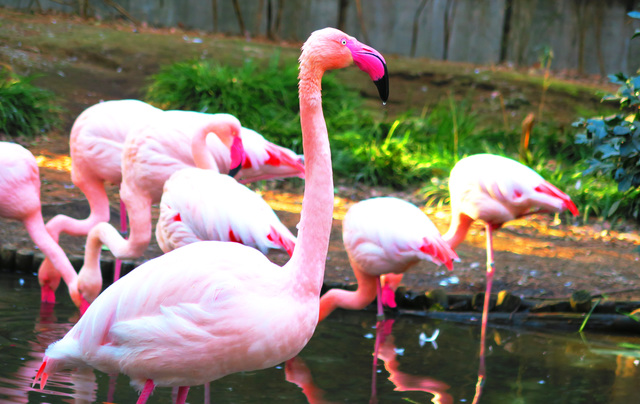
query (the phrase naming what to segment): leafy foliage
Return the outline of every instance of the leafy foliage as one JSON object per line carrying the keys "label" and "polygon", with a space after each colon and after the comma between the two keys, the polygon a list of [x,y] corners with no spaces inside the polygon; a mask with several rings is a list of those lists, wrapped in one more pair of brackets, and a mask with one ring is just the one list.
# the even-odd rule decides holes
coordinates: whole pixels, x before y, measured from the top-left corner
{"label": "leafy foliage", "polygon": [[40,133],[45,132],[55,127],[60,121],[60,113],[62,109],[54,103],[55,97],[53,93],[30,84],[34,77],[21,77],[6,69],[1,69],[0,74],[0,131],[10,136],[34,136]]}
{"label": "leafy foliage", "polygon": [[[584,175],[604,175],[612,177],[618,185],[618,191],[630,195],[640,187],[640,75],[628,77],[621,73],[608,76],[612,82],[621,85],[615,94],[606,95],[602,101],[613,101],[619,104],[621,112],[612,116],[581,119],[574,123],[575,127],[585,129],[576,136],[576,143],[591,146],[594,155],[588,160],[589,167],[584,171]],[[640,206],[636,205],[631,212],[634,218],[640,219]],[[632,18],[640,18],[640,13],[628,13]],[[621,202],[615,205],[617,209]]]}

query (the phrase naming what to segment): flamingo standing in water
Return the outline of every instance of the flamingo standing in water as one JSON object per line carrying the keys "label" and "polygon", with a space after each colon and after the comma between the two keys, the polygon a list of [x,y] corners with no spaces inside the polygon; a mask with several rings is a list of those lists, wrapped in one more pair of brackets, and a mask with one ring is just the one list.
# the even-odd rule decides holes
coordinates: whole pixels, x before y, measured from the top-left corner
{"label": "flamingo standing in water", "polygon": [[[188,111],[163,111],[139,100],[113,100],[99,103],[88,108],[75,120],[70,137],[70,149],[72,165],[72,182],[83,192],[89,203],[90,213],[88,218],[81,220],[58,214],[47,223],[47,229],[57,243],[61,232],[77,236],[85,236],[98,223],[109,222],[110,215],[108,198],[105,188],[105,182],[120,185],[122,178],[122,151],[127,134],[142,123],[155,120],[155,116],[160,113],[171,115],[177,124],[204,119],[209,115]],[[262,135],[248,128],[242,128],[241,135],[245,149],[245,158],[241,168],[237,175],[241,182],[249,182],[266,179],[282,178],[295,176],[304,178],[304,168],[300,156],[290,150],[267,141]],[[121,232],[126,231],[126,207],[121,199],[120,208]],[[220,153],[226,148],[221,142],[209,141],[209,147],[217,149],[215,153]],[[52,264],[46,258],[39,271],[52,272]],[[114,280],[119,277],[121,262],[117,259]]]}
{"label": "flamingo standing in water", "polygon": [[455,165],[450,174],[449,183],[451,210],[451,221],[449,230],[443,237],[454,250],[465,238],[472,223],[477,220],[485,222],[486,236],[487,262],[486,287],[481,326],[479,389],[482,385],[484,377],[484,359],[487,323],[493,277],[495,268],[493,248],[493,233],[509,221],[539,212],[562,212],[568,209],[575,217],[580,213],[569,196],[542,178],[538,173],[522,164],[505,157],[488,154],[477,154],[462,159]]}
{"label": "flamingo standing in water", "polygon": [[206,241],[190,244],[145,263],[105,290],[68,334],[46,350],[44,361],[34,381],[43,387],[49,375],[61,369],[90,366],[109,374],[121,372],[129,376],[133,385],[142,389],[138,403],[145,403],[155,385],[179,387],[177,403],[185,403],[189,386],[203,384],[232,373],[267,368],[292,358],[300,352],[312,336],[318,321],[318,302],[323,280],[331,227],[334,198],[330,146],[322,109],[321,80],[325,70],[347,67],[353,62],[375,80],[383,102],[388,98],[388,77],[384,59],[378,52],[336,29],[328,28],[313,32],[301,49],[299,81],[300,113],[306,169],[306,181],[297,244],[291,259],[282,267],[271,262],[258,250],[236,243]]}
{"label": "flamingo standing in water", "polygon": [[[439,265],[444,264],[449,270],[453,269],[453,261],[459,258],[443,239],[435,226],[423,212],[414,205],[401,199],[390,197],[380,197],[359,202],[349,209],[343,221],[343,242],[358,283],[356,292],[337,289],[330,290],[322,296],[320,303],[320,322],[338,307],[355,310],[363,309],[377,297],[378,316],[383,317],[383,301],[390,307],[395,307],[394,292],[400,282],[404,272],[422,260],[430,261]],[[381,277],[387,277],[383,289]]]}
{"label": "flamingo standing in water", "polygon": [[41,288],[41,303],[55,303],[55,293],[62,277],[67,285],[70,296],[75,305],[84,311],[88,305],[78,290],[78,277],[68,258],[62,249],[46,230],[41,210],[39,170],[35,159],[31,152],[16,143],[6,142],[0,142],[0,196],[0,216],[21,221],[25,226],[31,238],[38,247],[52,263],[51,267],[46,271],[39,271],[38,278]]}
{"label": "flamingo standing in water", "polygon": [[284,249],[291,257],[296,240],[295,236],[280,221],[269,205],[257,194],[228,175],[219,174],[216,170],[216,164],[211,155],[200,153],[206,146],[203,138],[195,136],[192,146],[193,154],[197,168],[189,167],[176,172],[166,181],[160,204],[160,213],[156,227],[156,238],[160,247],[164,253],[194,242],[209,240],[236,242],[256,248],[266,254],[269,248]]}

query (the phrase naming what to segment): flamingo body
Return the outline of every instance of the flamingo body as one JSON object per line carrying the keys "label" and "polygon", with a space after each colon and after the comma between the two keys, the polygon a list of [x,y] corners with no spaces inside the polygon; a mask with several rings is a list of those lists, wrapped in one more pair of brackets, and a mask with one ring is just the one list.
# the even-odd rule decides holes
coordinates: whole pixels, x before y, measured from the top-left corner
{"label": "flamingo body", "polygon": [[296,297],[291,295],[292,281],[291,271],[271,263],[259,251],[239,244],[208,241],[188,245],[147,262],[105,290],[91,306],[69,334],[47,349],[44,372],[51,373],[63,367],[90,366],[107,373],[121,372],[130,376],[133,385],[141,389],[147,379],[152,379],[155,385],[172,387],[203,384],[237,371],[271,367],[297,354],[313,334],[318,314],[307,305],[296,304]]}
{"label": "flamingo body", "polygon": [[187,168],[174,173],[165,184],[160,204],[160,214],[156,228],[156,238],[161,249],[166,252],[197,241],[212,240],[238,242],[256,248],[266,254],[269,249],[284,249],[291,256],[297,238],[280,221],[268,204],[257,194],[231,177],[209,170],[197,168]]}
{"label": "flamingo body", "polygon": [[185,403],[188,386],[206,383],[233,372],[260,369],[288,360],[299,352],[313,335],[318,319],[318,302],[323,279],[331,227],[334,195],[329,141],[323,114],[320,81],[325,70],[346,67],[355,61],[378,82],[379,93],[388,95],[386,66],[382,55],[338,30],[329,28],[312,33],[304,45],[300,59],[300,114],[307,174],[297,244],[292,257],[286,265],[278,267],[257,250],[240,244],[209,241],[190,244],[148,262],[113,284],[101,294],[77,324],[61,341],[50,346],[35,380],[43,387],[49,374],[62,368],[89,366],[108,372],[126,373],[135,385],[144,388],[138,402],[145,402],[154,385],[180,386],[178,403]]}
{"label": "flamingo body", "polygon": [[384,302],[391,307],[395,307],[394,292],[401,279],[403,273],[422,260],[430,261],[438,265],[445,264],[449,270],[453,268],[452,260],[458,260],[457,256],[440,235],[436,227],[423,212],[411,203],[393,197],[381,197],[362,201],[352,206],[348,211],[343,221],[343,242],[358,282],[358,289],[354,292],[335,289],[328,292],[321,298],[320,321],[336,308],[361,309],[373,301],[376,295],[376,284],[380,277],[390,277],[390,284],[379,293],[379,303]]}
{"label": "flamingo body", "polygon": [[473,221],[480,220],[497,229],[507,222],[538,211],[554,213],[568,210],[576,216],[579,212],[570,197],[542,178],[538,173],[526,166],[509,158],[488,154],[477,154],[462,159],[452,169],[449,180],[452,220],[449,230],[445,237],[454,249],[463,241],[470,225]]}

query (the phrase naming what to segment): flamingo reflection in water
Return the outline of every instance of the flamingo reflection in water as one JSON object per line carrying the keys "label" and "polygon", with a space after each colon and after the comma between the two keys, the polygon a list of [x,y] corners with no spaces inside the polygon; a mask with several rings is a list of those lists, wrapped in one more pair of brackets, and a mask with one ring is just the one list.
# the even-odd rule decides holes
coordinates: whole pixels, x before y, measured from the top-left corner
{"label": "flamingo reflection in water", "polygon": [[[431,404],[453,404],[453,397],[446,391],[451,387],[442,381],[429,377],[410,374],[400,371],[400,363],[397,357],[397,351],[393,335],[391,335],[394,320],[387,319],[376,323],[376,334],[373,358],[370,404],[378,403],[377,390],[378,359],[383,360],[385,369],[389,374],[388,380],[395,385],[394,391],[404,392],[409,391],[422,391],[432,395]],[[299,386],[310,404],[329,404],[335,402],[325,399],[326,392],[314,383],[310,370],[302,358],[298,356],[285,362],[285,372],[286,380]]]}

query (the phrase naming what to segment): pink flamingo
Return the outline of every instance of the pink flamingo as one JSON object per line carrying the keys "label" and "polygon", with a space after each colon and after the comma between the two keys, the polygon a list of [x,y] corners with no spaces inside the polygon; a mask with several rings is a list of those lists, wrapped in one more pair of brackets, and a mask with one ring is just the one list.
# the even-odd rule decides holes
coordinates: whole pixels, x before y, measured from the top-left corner
{"label": "pink flamingo", "polygon": [[291,256],[297,239],[278,218],[269,205],[257,194],[231,177],[199,166],[201,168],[185,168],[173,174],[165,184],[160,206],[160,213],[156,228],[156,238],[161,249],[165,253],[177,248],[197,241],[212,240],[236,242],[256,248],[266,254],[270,248],[283,249]]}
{"label": "pink flamingo", "polygon": [[576,206],[567,195],[545,180],[533,170],[511,159],[491,154],[477,154],[462,159],[455,165],[450,174],[449,183],[451,210],[451,221],[449,230],[443,237],[454,250],[465,238],[472,223],[477,220],[485,221],[487,258],[487,279],[481,327],[480,360],[480,367],[478,383],[478,398],[485,375],[484,365],[486,332],[491,290],[495,267],[493,248],[493,232],[499,229],[508,221],[539,212],[560,212],[568,210],[575,216],[579,214]]}
{"label": "pink flamingo", "polygon": [[[227,114],[202,114],[201,119],[194,119],[188,122],[175,123],[175,116],[159,114],[154,122],[145,124],[130,132],[124,145],[122,167],[123,179],[120,189],[121,198],[130,213],[130,238],[124,239],[115,228],[106,222],[99,223],[91,229],[86,240],[84,264],[79,273],[79,284],[92,292],[87,301],[92,302],[102,289],[102,277],[100,271],[100,261],[101,245],[106,244],[117,259],[132,259],[142,256],[149,243],[152,235],[151,205],[160,202],[164,182],[175,172],[195,164],[190,145],[195,137],[202,137],[201,144],[209,144],[204,139],[212,139],[225,145],[225,151],[214,154],[217,159],[215,169],[228,172],[230,167],[236,167],[242,162],[243,154],[242,143],[239,136],[240,124],[236,118]],[[212,149],[203,147],[196,151],[207,156]],[[206,137],[211,131],[217,135]]]}
{"label": "pink flamingo", "polygon": [[[120,185],[122,178],[122,151],[127,134],[143,122],[155,120],[154,116],[163,111],[144,102],[136,100],[113,100],[94,105],[85,110],[75,121],[71,131],[70,144],[72,163],[72,182],[85,194],[90,206],[90,216],[82,221],[63,215],[57,215],[47,223],[47,229],[57,243],[61,232],[77,236],[85,236],[96,224],[109,221],[110,216],[108,196],[105,190],[105,182]],[[304,168],[301,157],[289,149],[273,144],[253,130],[242,128],[241,135],[245,149],[245,159],[241,169],[237,176],[243,182],[250,182],[259,180],[297,176],[304,178]],[[198,119],[207,119],[208,114],[186,111],[168,111],[163,114],[170,114],[177,124]],[[121,199],[120,208],[121,232],[126,231],[126,208]],[[209,147],[216,149],[216,153],[222,153],[225,147],[221,142],[209,141]],[[42,263],[40,271],[52,272],[51,263],[47,259]],[[115,280],[119,277],[120,260],[116,260]]]}
{"label": "pink flamingo", "polygon": [[[348,211],[343,221],[343,240],[350,262],[358,283],[357,290],[353,292],[339,289],[332,289],[323,295],[320,302],[320,322],[338,307],[355,310],[363,309],[377,297],[378,316],[383,317],[383,301],[395,308],[394,291],[401,279],[404,272],[422,260],[430,261],[439,265],[443,264],[451,270],[453,266],[452,260],[458,260],[458,256],[442,238],[436,227],[423,212],[411,203],[393,197],[381,197],[362,201],[352,206]],[[384,276],[392,279],[385,287],[384,295],[380,278]]]}
{"label": "pink flamingo", "polygon": [[207,241],[190,244],[145,263],[105,290],[68,334],[46,350],[46,356],[34,382],[44,386],[49,375],[63,368],[91,366],[109,374],[121,372],[129,376],[133,384],[142,390],[138,403],[145,403],[155,385],[179,387],[177,403],[185,403],[189,386],[207,383],[231,373],[270,367],[296,356],[311,338],[318,321],[318,302],[323,280],[331,227],[334,195],[329,140],[322,110],[321,79],[326,70],[346,67],[353,62],[375,80],[383,101],[388,98],[388,77],[384,60],[378,52],[336,29],[327,28],[313,33],[303,46],[300,61],[299,87],[301,123],[307,175],[297,245],[289,262],[282,267],[272,263],[259,251],[241,244]]}
{"label": "pink flamingo", "polygon": [[54,303],[56,291],[62,277],[67,285],[70,296],[75,305],[83,311],[87,303],[78,289],[78,277],[68,258],[62,249],[46,230],[41,210],[39,170],[34,156],[25,148],[17,144],[9,142],[0,142],[0,189],[0,216],[23,222],[31,238],[45,256],[51,260],[52,265],[47,271],[38,271],[38,277],[41,288],[41,303]]}

